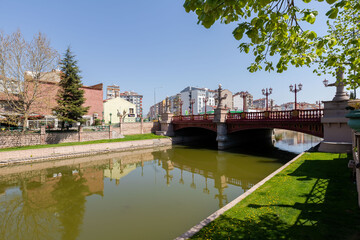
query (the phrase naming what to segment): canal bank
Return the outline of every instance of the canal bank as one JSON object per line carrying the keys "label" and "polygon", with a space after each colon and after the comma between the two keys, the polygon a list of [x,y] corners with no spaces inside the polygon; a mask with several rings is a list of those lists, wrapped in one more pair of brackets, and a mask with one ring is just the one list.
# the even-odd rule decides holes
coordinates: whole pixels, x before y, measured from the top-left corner
{"label": "canal bank", "polygon": [[67,146],[63,146],[43,148],[30,149],[24,150],[8,151],[4,151],[0,152],[0,166],[11,164],[27,163],[41,161],[54,160],[58,159],[80,157],[87,156],[112,152],[129,151],[138,149],[149,148],[153,148],[172,145],[172,140],[169,138],[160,138],[158,139],[152,139],[131,141],[115,142],[110,142],[94,144],[87,144]]}
{"label": "canal bank", "polygon": [[[174,239],[199,222],[250,189],[260,181],[292,159],[300,152],[305,151],[300,148],[295,152],[289,152],[282,148],[261,146],[261,152],[258,145],[220,151],[215,148],[197,146],[175,145],[153,149],[135,150],[131,152],[112,152],[77,158],[67,158],[63,160],[45,161],[27,164],[13,164],[0,168],[0,215],[0,239],[16,239],[39,238],[37,229],[41,229],[41,239],[60,239],[64,234],[73,239],[117,239],[120,232],[122,239]],[[286,135],[276,144],[283,143],[302,145],[307,142],[313,142],[309,137],[298,135]]]}
{"label": "canal bank", "polygon": [[356,188],[350,177],[350,172],[346,165],[350,157],[345,154],[311,153],[307,152],[300,155],[267,177],[245,193],[192,228],[177,239],[304,239],[360,239],[360,213],[357,204],[357,195]]}

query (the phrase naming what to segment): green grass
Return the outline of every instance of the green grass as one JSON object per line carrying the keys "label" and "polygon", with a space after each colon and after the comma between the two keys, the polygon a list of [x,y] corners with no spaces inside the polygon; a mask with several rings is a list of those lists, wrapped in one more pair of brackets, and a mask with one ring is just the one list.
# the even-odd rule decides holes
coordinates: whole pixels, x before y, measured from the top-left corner
{"label": "green grass", "polygon": [[357,204],[357,195],[356,188],[347,165],[349,159],[346,154],[310,153],[305,153],[302,157],[289,166],[213,222],[208,225],[195,235],[193,239],[309,239],[360,239],[360,210]]}
{"label": "green grass", "polygon": [[56,144],[38,145],[28,146],[16,147],[6,148],[0,149],[0,152],[9,151],[25,150],[32,149],[37,149],[53,147],[71,146],[80,145],[94,144],[101,143],[110,143],[115,142],[132,141],[141,140],[152,139],[167,138],[164,136],[159,136],[151,133],[149,134],[143,134],[127,135],[123,138],[113,139],[98,140],[92,141],[77,142],[63,143]]}

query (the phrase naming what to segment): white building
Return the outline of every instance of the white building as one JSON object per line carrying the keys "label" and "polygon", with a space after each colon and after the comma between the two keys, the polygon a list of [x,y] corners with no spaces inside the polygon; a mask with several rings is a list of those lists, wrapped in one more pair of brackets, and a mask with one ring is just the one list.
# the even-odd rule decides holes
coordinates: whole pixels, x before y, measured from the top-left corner
{"label": "white building", "polygon": [[[215,107],[215,95],[216,91],[205,88],[191,87],[189,86],[180,92],[180,97],[183,104],[182,107],[182,115],[190,115],[193,113],[194,115],[198,115],[200,113],[204,113],[205,111],[205,101],[203,100],[207,99],[206,108],[207,112],[212,110],[217,107]],[[192,101],[195,103],[191,104],[191,102]]]}
{"label": "white building", "polygon": [[137,116],[142,117],[143,113],[142,104],[143,95],[141,95],[135,92],[131,91],[126,91],[122,93],[120,93],[120,97],[136,105],[136,112]]}
{"label": "white building", "polygon": [[[238,111],[243,111],[244,105],[244,98],[240,95],[245,92],[238,92],[237,93],[233,95],[233,110]],[[245,109],[248,110],[252,107],[253,101],[253,96],[250,94],[246,92],[247,94],[246,98],[245,99]]]}
{"label": "white building", "polygon": [[236,95],[233,95],[233,106],[234,110],[239,111],[243,111],[243,106],[244,102],[242,97],[238,94],[234,94]]}
{"label": "white building", "polygon": [[104,120],[106,124],[110,123],[111,121],[111,124],[118,123],[120,122],[120,115],[124,115],[125,112],[124,122],[135,122],[137,116],[136,113],[136,105],[121,98],[117,97],[112,99],[105,100],[103,104],[104,108]]}

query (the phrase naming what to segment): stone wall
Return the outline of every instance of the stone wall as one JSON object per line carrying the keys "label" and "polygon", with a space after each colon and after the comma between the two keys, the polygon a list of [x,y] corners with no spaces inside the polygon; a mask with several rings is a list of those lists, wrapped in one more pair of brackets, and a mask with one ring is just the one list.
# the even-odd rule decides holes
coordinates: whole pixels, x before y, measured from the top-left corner
{"label": "stone wall", "polygon": [[109,133],[108,131],[104,131],[102,132],[82,132],[81,135],[81,141],[89,141],[105,139],[109,139]]}
{"label": "stone wall", "polygon": [[[73,142],[77,142],[79,138],[78,132],[74,132],[60,132],[46,133],[45,136],[44,144],[53,144],[62,143]],[[35,144],[28,144],[31,145],[37,145]],[[37,143],[40,144],[42,143]]]}
{"label": "stone wall", "polygon": [[0,137],[0,148],[4,148],[20,146],[36,145],[41,144],[41,141],[40,134],[29,134],[23,135],[19,133],[15,133],[17,134],[1,134]]}
{"label": "stone wall", "polygon": [[72,142],[85,141],[89,141],[107,139],[116,138],[121,137],[121,134],[126,135],[154,133],[161,128],[160,127],[159,123],[147,122],[144,123],[123,123],[121,127],[121,132],[119,127],[111,127],[108,131],[103,131],[85,132],[81,130],[80,131],[66,132],[51,132],[45,133],[45,129],[41,129],[41,133],[29,134],[14,133],[8,134],[4,133],[0,135],[0,148],[16,147],[21,146],[26,146],[44,144],[52,144]]}

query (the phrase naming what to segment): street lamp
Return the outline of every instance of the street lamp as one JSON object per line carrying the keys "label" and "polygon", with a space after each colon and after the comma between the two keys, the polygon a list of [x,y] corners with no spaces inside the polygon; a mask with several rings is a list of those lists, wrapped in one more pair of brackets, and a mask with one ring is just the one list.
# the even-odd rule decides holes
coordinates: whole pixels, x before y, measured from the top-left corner
{"label": "street lamp", "polygon": [[243,99],[243,112],[245,112],[246,108],[246,99],[249,94],[247,91],[245,92],[240,92],[240,97],[244,98]]}
{"label": "street lamp", "polygon": [[109,123],[111,126],[112,113],[108,114],[110,115],[110,119]]}
{"label": "street lamp", "polygon": [[296,111],[297,107],[297,92],[301,91],[302,89],[302,84],[300,84],[302,83],[298,84],[298,89],[296,84],[295,83],[295,87],[292,85],[289,86],[290,91],[295,93],[295,106],[294,108]]}
{"label": "street lamp", "polygon": [[194,98],[193,100],[192,98],[190,102],[191,108],[191,115],[193,115],[193,106],[195,102]]}
{"label": "street lamp", "polygon": [[266,111],[268,111],[268,96],[272,94],[272,88],[265,88],[267,89],[262,89],[262,94],[266,96]]}
{"label": "street lamp", "polygon": [[328,86],[328,82],[329,82],[326,78],[325,80],[324,78],[323,83],[326,88]]}
{"label": "street lamp", "polygon": [[182,116],[182,111],[183,101],[181,100],[179,100],[180,110],[180,114],[178,115]]}
{"label": "street lamp", "polygon": [[204,98],[205,110],[205,116],[207,114],[207,110],[206,107],[208,100],[208,98],[206,97]]}
{"label": "street lamp", "polygon": [[316,105],[317,103],[320,110],[321,108],[321,106],[322,102],[320,101],[316,101]]}
{"label": "street lamp", "polygon": [[159,89],[163,87],[155,87],[154,90],[154,110],[155,110],[154,114],[154,118],[156,118],[157,114],[156,101],[156,89]]}

